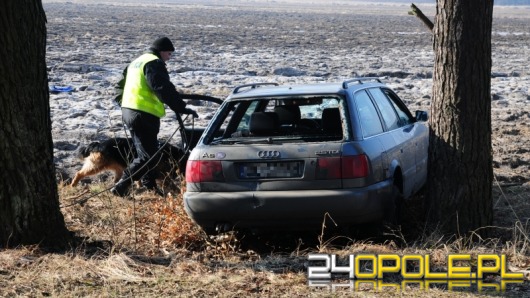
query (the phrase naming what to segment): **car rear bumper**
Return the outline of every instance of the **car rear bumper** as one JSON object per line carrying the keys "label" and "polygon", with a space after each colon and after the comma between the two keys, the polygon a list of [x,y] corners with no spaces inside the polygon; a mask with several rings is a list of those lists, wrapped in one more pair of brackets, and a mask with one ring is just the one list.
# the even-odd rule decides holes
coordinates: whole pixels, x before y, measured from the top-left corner
{"label": "car rear bumper", "polygon": [[220,225],[238,230],[243,229],[270,230],[272,229],[309,230],[322,227],[325,217],[329,227],[330,218],[340,226],[381,221],[383,217],[384,206],[392,196],[392,180],[387,180],[364,188],[328,190],[261,191],[229,192],[185,192],[184,197],[184,203],[185,209],[191,219],[208,232],[214,231],[216,226]]}

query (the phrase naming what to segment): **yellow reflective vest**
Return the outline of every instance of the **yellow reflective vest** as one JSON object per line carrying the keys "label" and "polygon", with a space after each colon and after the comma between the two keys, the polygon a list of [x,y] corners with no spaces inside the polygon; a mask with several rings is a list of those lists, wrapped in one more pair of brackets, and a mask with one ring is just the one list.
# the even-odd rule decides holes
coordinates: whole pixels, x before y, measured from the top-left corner
{"label": "yellow reflective vest", "polygon": [[156,59],[160,59],[155,55],[150,53],[146,53],[134,60],[129,66],[127,70],[126,80],[123,92],[122,104],[120,105],[123,107],[146,112],[160,118],[165,115],[165,108],[163,103],[158,98],[148,85],[145,78],[144,69],[145,64]]}

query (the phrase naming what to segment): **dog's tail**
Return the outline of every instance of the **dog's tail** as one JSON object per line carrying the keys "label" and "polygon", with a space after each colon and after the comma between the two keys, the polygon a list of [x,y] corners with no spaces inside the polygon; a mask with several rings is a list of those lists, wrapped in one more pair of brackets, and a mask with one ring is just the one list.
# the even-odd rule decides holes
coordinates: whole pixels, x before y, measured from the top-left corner
{"label": "dog's tail", "polygon": [[83,159],[87,157],[93,152],[97,152],[101,151],[100,146],[101,144],[98,142],[93,142],[86,146],[82,146],[78,148],[76,154],[79,159]]}

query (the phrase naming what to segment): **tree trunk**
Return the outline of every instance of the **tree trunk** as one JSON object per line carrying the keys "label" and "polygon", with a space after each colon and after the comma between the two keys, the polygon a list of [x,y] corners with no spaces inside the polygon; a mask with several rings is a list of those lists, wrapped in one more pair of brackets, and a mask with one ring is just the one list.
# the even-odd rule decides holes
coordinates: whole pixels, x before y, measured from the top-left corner
{"label": "tree trunk", "polygon": [[429,194],[427,216],[447,234],[462,234],[492,224],[492,179],[491,116],[490,78],[491,72],[491,35],[493,0],[437,0],[434,33],[435,62],[433,78],[433,95],[430,120],[431,134],[429,154]]}
{"label": "tree trunk", "polygon": [[0,135],[0,248],[22,244],[62,245],[69,239],[70,234],[66,228],[63,216],[60,211],[53,159],[53,145],[52,141],[47,72],[45,59],[46,45],[46,17],[40,0],[3,0],[0,11],[0,56]]}

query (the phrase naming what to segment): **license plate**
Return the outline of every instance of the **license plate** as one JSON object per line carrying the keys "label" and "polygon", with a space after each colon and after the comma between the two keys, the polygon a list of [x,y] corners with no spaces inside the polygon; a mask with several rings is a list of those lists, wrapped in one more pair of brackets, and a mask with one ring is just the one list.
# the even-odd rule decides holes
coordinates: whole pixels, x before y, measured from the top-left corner
{"label": "license plate", "polygon": [[296,161],[280,162],[276,161],[274,162],[255,162],[243,163],[239,164],[239,178],[244,179],[278,178],[297,178],[302,177],[303,173],[303,161]]}

